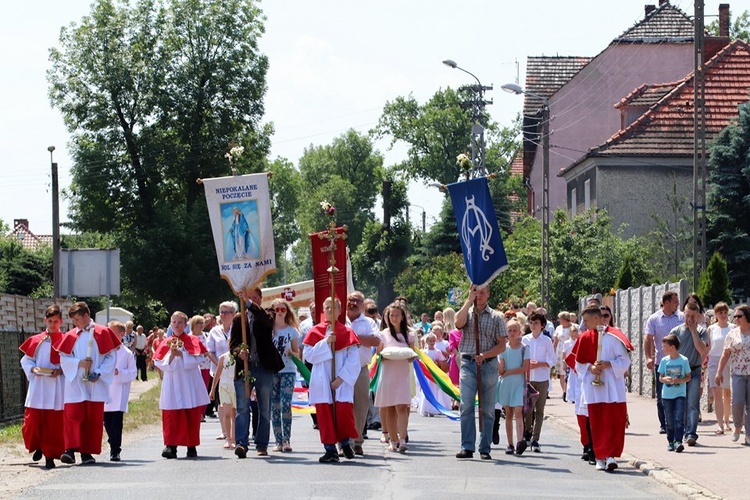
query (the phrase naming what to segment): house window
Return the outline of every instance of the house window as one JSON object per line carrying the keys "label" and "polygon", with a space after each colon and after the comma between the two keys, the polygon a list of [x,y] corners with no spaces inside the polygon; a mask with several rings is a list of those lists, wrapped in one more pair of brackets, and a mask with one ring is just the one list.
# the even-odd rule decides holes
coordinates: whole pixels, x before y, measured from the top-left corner
{"label": "house window", "polygon": [[571,217],[573,217],[577,215],[577,190],[576,188],[572,188],[571,192],[570,207],[570,211]]}
{"label": "house window", "polygon": [[590,179],[587,179],[584,183],[584,209],[587,210],[590,208],[591,198]]}

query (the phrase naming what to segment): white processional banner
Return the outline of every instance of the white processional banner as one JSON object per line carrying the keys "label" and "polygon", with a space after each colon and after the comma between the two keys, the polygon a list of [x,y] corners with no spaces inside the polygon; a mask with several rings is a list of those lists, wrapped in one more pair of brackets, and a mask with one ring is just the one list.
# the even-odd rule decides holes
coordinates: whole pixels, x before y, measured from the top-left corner
{"label": "white processional banner", "polygon": [[266,173],[248,175],[203,179],[212,230],[221,277],[227,280],[235,293],[257,286],[267,275],[276,272],[275,254],[268,182],[268,177]]}

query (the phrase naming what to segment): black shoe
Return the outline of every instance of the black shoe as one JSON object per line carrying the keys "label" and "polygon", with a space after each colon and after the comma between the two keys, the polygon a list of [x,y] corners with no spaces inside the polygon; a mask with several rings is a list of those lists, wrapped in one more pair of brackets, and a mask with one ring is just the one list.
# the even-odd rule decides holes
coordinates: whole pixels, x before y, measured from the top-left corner
{"label": "black shoe", "polygon": [[508,446],[505,451],[505,454],[510,455],[514,455],[515,453],[515,449],[513,445],[508,445]]}
{"label": "black shoe", "polygon": [[584,460],[588,461],[590,452],[590,446],[587,445],[583,447],[583,451],[582,454],[581,459]]}
{"label": "black shoe", "polygon": [[523,436],[524,440],[528,442],[527,443],[531,441],[532,435],[533,434],[529,431],[524,431]]}
{"label": "black shoe", "polygon": [[527,443],[525,439],[521,439],[516,445],[516,449],[515,453],[518,455],[522,455],[526,449],[527,447]]}
{"label": "black shoe", "polygon": [[76,462],[74,450],[67,450],[61,455],[60,459],[62,463],[69,464],[73,464]]}
{"label": "black shoe", "polygon": [[405,438],[405,443],[409,443],[409,435],[407,434]]}
{"label": "black shoe", "polygon": [[537,453],[541,452],[540,446],[538,442],[536,441],[532,441],[531,446],[532,451]]}
{"label": "black shoe", "polygon": [[56,468],[54,467],[56,466],[53,458],[46,458],[45,464],[45,468],[48,469]]}
{"label": "black shoe", "polygon": [[318,430],[319,428],[317,423],[313,423],[312,427],[314,430]]}
{"label": "black shoe", "polygon": [[217,418],[217,415],[213,412],[211,412],[207,414],[204,416],[211,418]]}
{"label": "black shoe", "polygon": [[592,448],[589,452],[589,454],[588,461],[589,465],[596,465],[596,457],[594,452]]}
{"label": "black shoe", "polygon": [[562,398],[563,402],[567,402],[566,396],[566,392],[563,392]]}
{"label": "black shoe", "polygon": [[110,461],[115,462],[120,462],[120,457],[119,453],[112,453],[110,456]]}
{"label": "black shoe", "polygon": [[85,465],[95,464],[93,463],[97,462],[91,454],[81,453],[81,463]]}
{"label": "black shoe", "polygon": [[247,453],[247,449],[243,446],[241,445],[237,445],[235,449],[235,454],[238,458],[242,459],[246,458]]}
{"label": "black shoe", "polygon": [[480,453],[480,458],[483,460],[491,460],[492,458],[490,454],[488,453]]}
{"label": "black shoe", "polygon": [[39,449],[35,451],[32,457],[32,459],[34,462],[38,462],[43,456],[43,454],[41,450]]}
{"label": "black shoe", "polygon": [[665,428],[663,427],[661,427],[659,431],[659,434],[666,434],[667,432]]}
{"label": "black shoe", "polygon": [[369,439],[369,437],[367,433],[368,432],[363,432],[362,434],[362,438],[365,439]]}
{"label": "black shoe", "polygon": [[176,447],[172,446],[165,446],[162,453],[162,457],[168,459],[176,459],[177,457],[177,452]]}
{"label": "black shoe", "polygon": [[197,456],[197,452],[196,447],[192,446],[194,447],[188,447],[187,450],[187,455],[185,455],[189,458],[196,458]]}
{"label": "black shoe", "polygon": [[339,458],[338,453],[334,450],[327,450],[324,455],[319,458],[319,462],[322,463],[337,463],[339,462]]}
{"label": "black shoe", "polygon": [[473,458],[474,451],[464,450],[463,449],[458,453],[456,454],[456,458],[461,459],[469,459]]}
{"label": "black shoe", "polygon": [[495,415],[493,424],[492,441],[493,445],[498,445],[500,440],[499,431],[500,419],[502,416],[502,410],[495,409]]}
{"label": "black shoe", "polygon": [[381,428],[381,423],[379,422],[372,422],[368,427],[369,430],[380,430]]}
{"label": "black shoe", "polygon": [[344,456],[348,459],[353,459],[355,455],[353,450],[351,446],[348,444],[342,446],[342,451]]}

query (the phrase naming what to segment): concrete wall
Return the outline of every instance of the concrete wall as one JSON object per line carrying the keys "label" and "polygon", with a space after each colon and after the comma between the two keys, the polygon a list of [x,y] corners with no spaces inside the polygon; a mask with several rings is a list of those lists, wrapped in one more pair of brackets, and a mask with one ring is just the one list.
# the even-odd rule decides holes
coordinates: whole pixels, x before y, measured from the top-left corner
{"label": "concrete wall", "polygon": [[43,319],[46,308],[56,302],[62,308],[64,321],[62,330],[66,331],[73,326],[66,313],[73,303],[71,300],[59,299],[32,299],[28,297],[5,294],[0,294],[0,421],[5,421],[23,416],[23,405],[25,398],[27,383],[19,362],[22,356],[18,348],[23,341],[30,335],[41,332],[45,327]]}
{"label": "concrete wall", "polygon": [[[567,207],[566,192],[566,182],[557,176],[560,170],[581,157],[591,148],[603,143],[620,129],[620,111],[613,105],[641,84],[672,82],[686,77],[693,69],[693,44],[622,44],[609,47],[595,58],[555,94],[550,99],[551,129],[550,142],[550,208]],[[532,187],[537,195],[537,204],[541,205],[543,155],[539,146],[530,175]]]}
{"label": "concrete wall", "polygon": [[[592,196],[596,201],[595,205],[599,208],[607,210],[612,219],[612,227],[616,230],[625,225],[623,233],[624,237],[648,234],[656,225],[656,216],[672,224],[675,212],[672,199],[676,199],[681,205],[679,216],[690,213],[689,201],[692,197],[692,165],[679,165],[672,161],[657,166],[644,159],[636,163],[621,165],[601,165],[596,168],[596,187]],[[664,162],[664,160],[651,160],[655,162]]]}

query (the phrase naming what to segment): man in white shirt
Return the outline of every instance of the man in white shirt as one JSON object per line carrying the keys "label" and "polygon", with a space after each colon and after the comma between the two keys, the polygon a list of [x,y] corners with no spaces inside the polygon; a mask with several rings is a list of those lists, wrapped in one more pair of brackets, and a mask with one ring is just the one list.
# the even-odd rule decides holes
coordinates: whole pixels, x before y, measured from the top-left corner
{"label": "man in white shirt", "polygon": [[359,340],[359,348],[360,372],[354,387],[354,410],[356,426],[359,433],[358,437],[354,439],[354,454],[364,456],[363,447],[364,440],[363,435],[370,403],[369,392],[369,376],[368,365],[372,357],[372,352],[371,348],[379,345],[381,340],[377,324],[364,314],[364,295],[359,291],[354,291],[348,295],[346,313],[350,328],[354,331]]}

